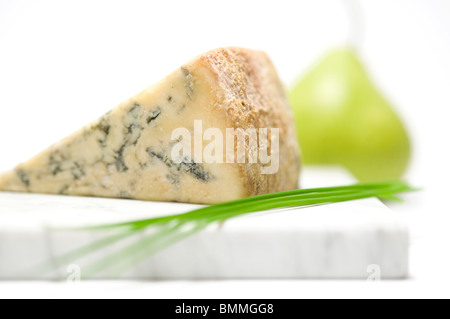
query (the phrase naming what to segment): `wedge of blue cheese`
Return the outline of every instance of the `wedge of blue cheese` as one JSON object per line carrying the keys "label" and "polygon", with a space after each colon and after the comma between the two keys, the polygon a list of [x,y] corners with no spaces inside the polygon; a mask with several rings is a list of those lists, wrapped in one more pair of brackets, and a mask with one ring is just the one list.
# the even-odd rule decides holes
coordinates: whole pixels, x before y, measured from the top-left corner
{"label": "wedge of blue cheese", "polygon": [[[0,175],[0,190],[5,191],[136,199],[158,201],[172,201],[207,204],[217,203],[256,195],[288,190],[297,188],[299,172],[299,152],[292,114],[277,74],[267,55],[261,52],[238,48],[222,48],[200,55],[159,82],[122,103],[99,119],[88,125],[10,171]],[[279,170],[272,174],[261,174],[261,163],[201,163],[193,158],[186,158],[179,163],[171,158],[171,151],[175,142],[171,135],[176,128],[187,128],[194,136],[194,122],[202,120],[202,129],[219,128],[226,137],[226,128],[279,128]]]}

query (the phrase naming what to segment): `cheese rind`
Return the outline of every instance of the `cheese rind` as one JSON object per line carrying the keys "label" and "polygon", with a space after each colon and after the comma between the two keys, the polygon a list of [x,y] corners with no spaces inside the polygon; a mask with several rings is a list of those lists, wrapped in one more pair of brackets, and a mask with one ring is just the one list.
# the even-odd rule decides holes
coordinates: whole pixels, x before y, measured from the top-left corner
{"label": "cheese rind", "polygon": [[[210,204],[256,195],[293,189],[297,187],[299,167],[299,152],[292,115],[281,84],[272,63],[264,53],[240,48],[222,48],[202,54],[161,81],[122,103],[99,119],[52,146],[28,161],[19,165],[15,169],[0,176],[0,190],[7,191],[138,199],[142,200],[171,201]],[[178,128],[186,128],[194,135],[194,120],[202,120],[203,130],[218,128],[225,134],[227,128],[276,128],[280,129],[279,170],[274,174],[261,174],[261,163],[204,163],[193,157],[178,163],[171,158],[171,149],[177,141],[172,140],[172,132]],[[203,148],[208,142],[203,141]]]}

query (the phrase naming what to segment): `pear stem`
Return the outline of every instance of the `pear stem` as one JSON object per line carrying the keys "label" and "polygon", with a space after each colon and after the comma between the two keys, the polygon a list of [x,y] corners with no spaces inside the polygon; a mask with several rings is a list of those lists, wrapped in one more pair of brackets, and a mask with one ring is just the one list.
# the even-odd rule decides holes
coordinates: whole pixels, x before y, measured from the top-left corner
{"label": "pear stem", "polygon": [[348,38],[349,45],[353,47],[357,51],[359,51],[363,44],[364,38],[364,23],[363,12],[361,4],[358,0],[342,0],[342,2],[345,7],[348,16],[349,22],[349,31]]}

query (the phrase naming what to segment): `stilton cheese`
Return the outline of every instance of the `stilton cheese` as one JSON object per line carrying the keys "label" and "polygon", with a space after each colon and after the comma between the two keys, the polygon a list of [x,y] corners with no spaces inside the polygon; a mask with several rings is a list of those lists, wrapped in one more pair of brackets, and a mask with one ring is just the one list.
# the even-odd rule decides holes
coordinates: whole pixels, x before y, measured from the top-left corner
{"label": "stilton cheese", "polygon": [[[96,121],[88,125],[10,171],[0,175],[0,190],[6,191],[121,198],[161,201],[173,201],[208,204],[237,199],[250,196],[293,189],[297,187],[299,171],[299,153],[292,115],[281,84],[272,64],[265,53],[239,48],[222,48],[200,55],[155,85],[148,88],[119,105]],[[227,128],[241,129],[256,128],[279,128],[279,150],[275,155],[279,157],[279,169],[272,174],[261,174],[261,167],[266,164],[259,162],[238,162],[210,163],[199,161],[194,155],[186,156],[180,161],[174,159],[171,152],[178,140],[174,140],[172,134],[176,128],[185,128],[194,135],[194,122],[202,120],[202,129],[217,128],[225,134]],[[209,142],[202,140],[205,145]]]}

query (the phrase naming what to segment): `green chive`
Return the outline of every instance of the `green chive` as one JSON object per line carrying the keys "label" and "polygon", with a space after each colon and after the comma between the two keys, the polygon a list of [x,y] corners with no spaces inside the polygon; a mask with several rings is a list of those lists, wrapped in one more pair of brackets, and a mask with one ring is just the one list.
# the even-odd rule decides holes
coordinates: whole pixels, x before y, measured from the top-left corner
{"label": "green chive", "polygon": [[296,190],[262,195],[218,204],[204,207],[185,213],[148,219],[105,225],[101,225],[71,230],[87,230],[96,231],[117,230],[119,234],[104,238],[59,257],[52,263],[61,265],[109,247],[113,244],[145,231],[152,231],[138,241],[128,245],[92,263],[84,268],[83,276],[88,278],[108,270],[111,277],[115,277],[127,271],[157,252],[196,233],[209,225],[247,214],[268,210],[283,208],[315,206],[374,197],[390,200],[399,200],[396,194],[417,190],[400,181],[387,181],[389,182],[363,183],[347,186],[319,188]]}

